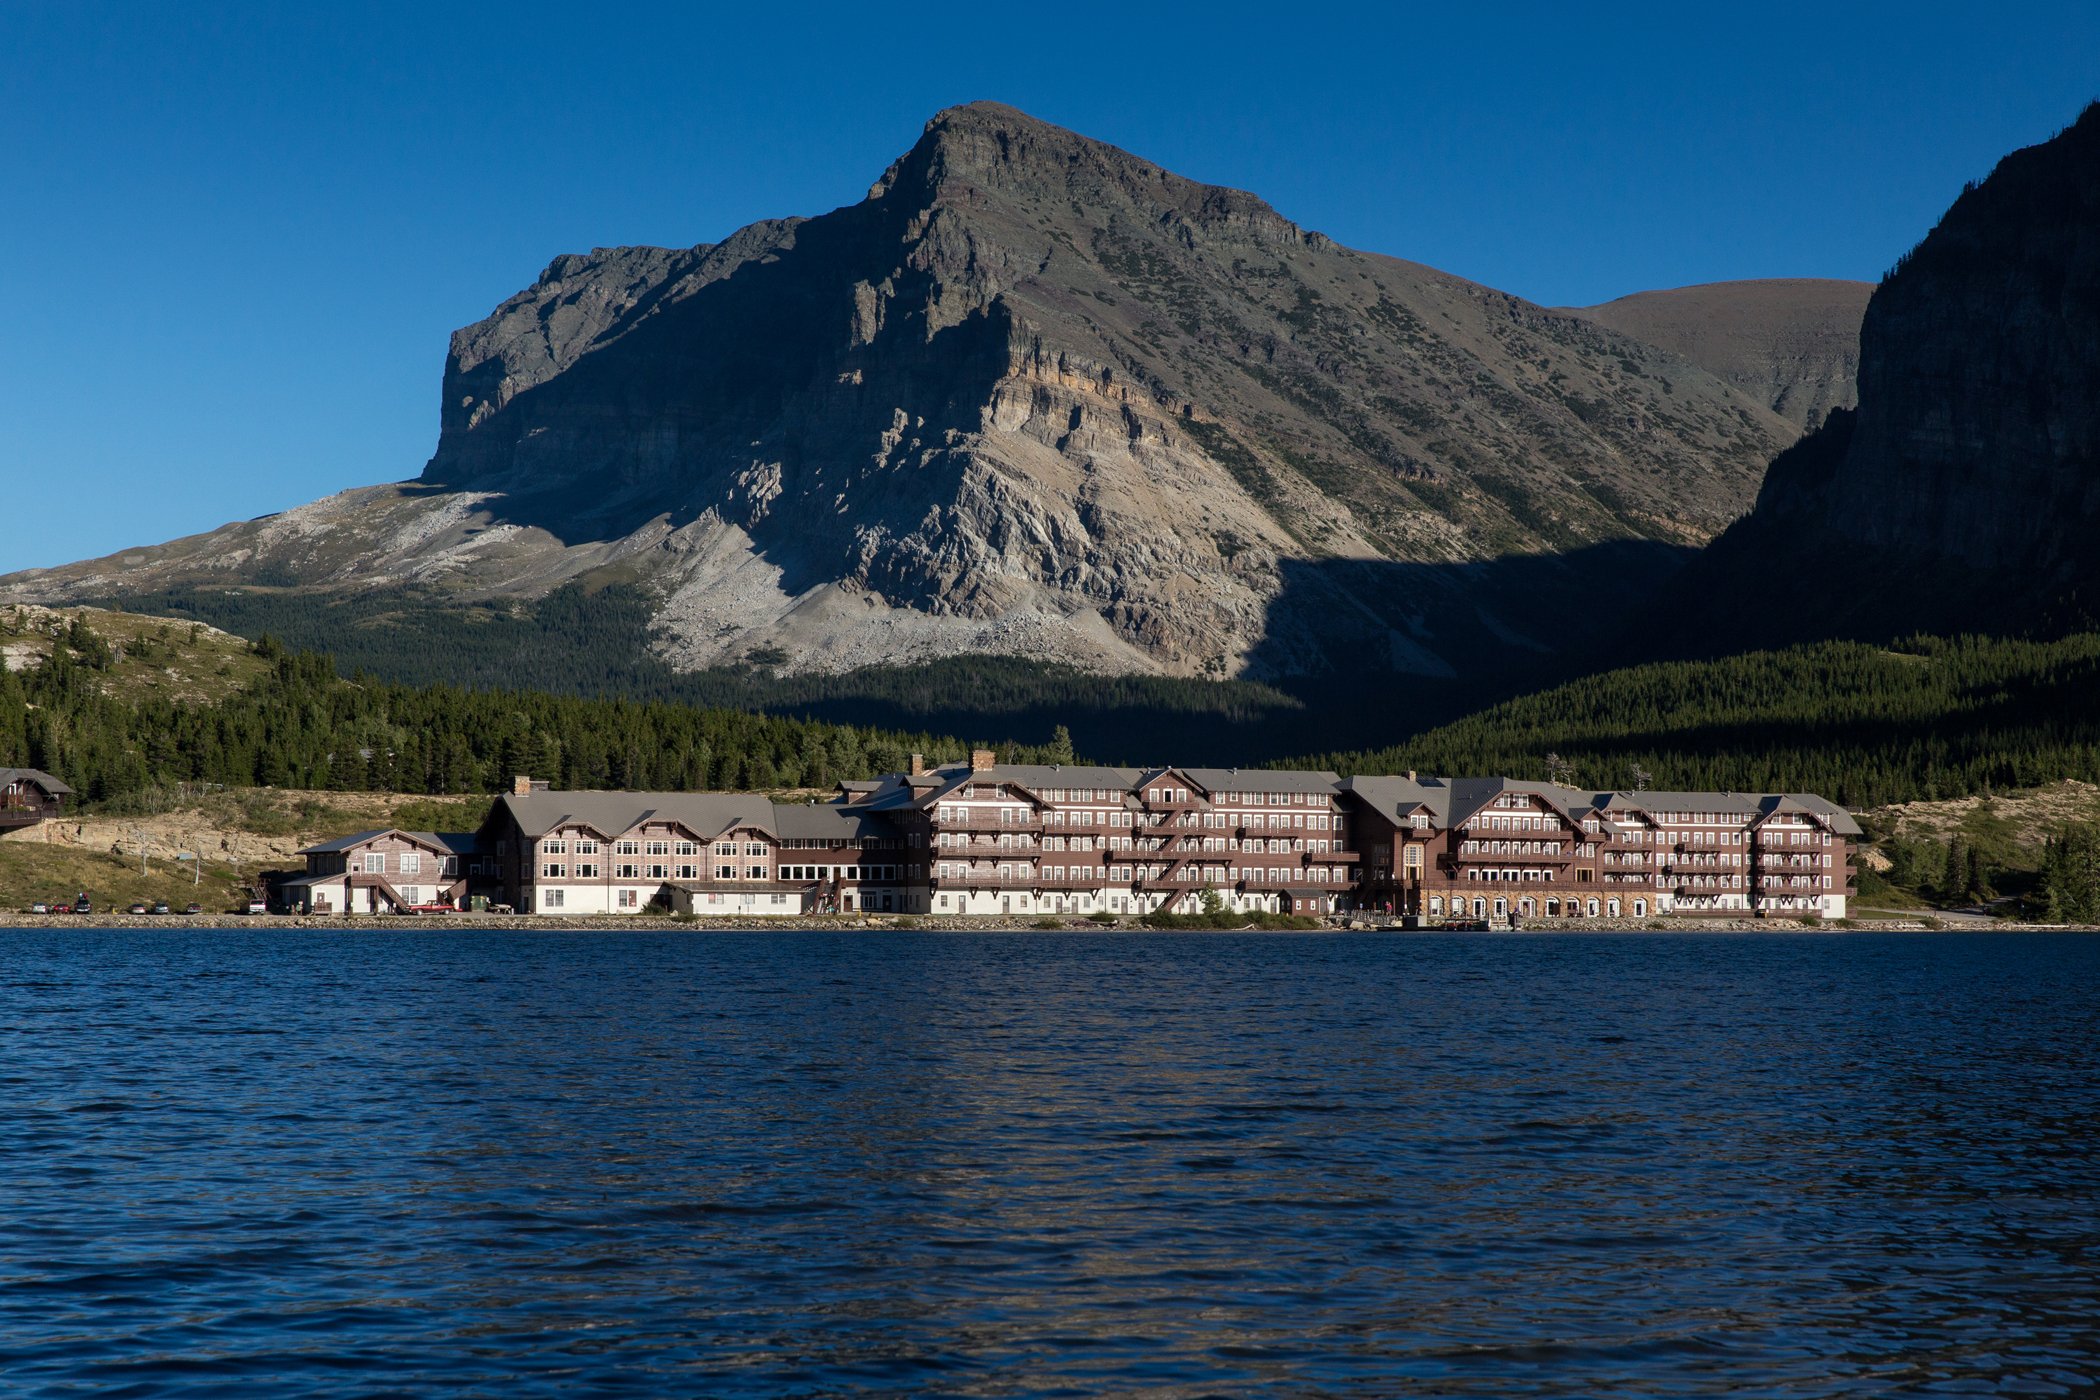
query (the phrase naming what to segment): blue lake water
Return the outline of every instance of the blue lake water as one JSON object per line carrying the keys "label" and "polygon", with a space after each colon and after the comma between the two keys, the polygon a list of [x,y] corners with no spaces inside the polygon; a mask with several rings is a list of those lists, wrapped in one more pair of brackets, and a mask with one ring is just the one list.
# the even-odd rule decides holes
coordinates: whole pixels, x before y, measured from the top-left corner
{"label": "blue lake water", "polygon": [[99,1395],[1609,1395],[2092,1394],[2100,1375],[2100,937],[1919,935],[1362,936],[568,933],[0,930],[0,1392],[11,1397]]}

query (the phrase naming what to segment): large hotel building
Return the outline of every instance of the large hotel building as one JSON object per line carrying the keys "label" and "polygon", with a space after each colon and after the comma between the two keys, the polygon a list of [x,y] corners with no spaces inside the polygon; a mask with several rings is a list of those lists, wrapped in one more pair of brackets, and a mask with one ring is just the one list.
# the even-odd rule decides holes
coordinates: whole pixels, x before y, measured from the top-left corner
{"label": "large hotel building", "polygon": [[471,896],[523,913],[570,915],[637,912],[654,904],[705,917],[850,912],[954,915],[1194,912],[1213,896],[1231,910],[1318,914],[1370,909],[1435,922],[1647,917],[1664,914],[1843,917],[1851,890],[1856,823],[1841,808],[1812,795],[1591,791],[1501,779],[1366,777],[1278,770],[1011,765],[980,749],[968,761],[845,783],[830,802],[782,803],[752,794],[567,792],[521,778],[473,835],[371,831],[308,849],[306,874],[281,886],[281,901],[317,913],[464,905]]}

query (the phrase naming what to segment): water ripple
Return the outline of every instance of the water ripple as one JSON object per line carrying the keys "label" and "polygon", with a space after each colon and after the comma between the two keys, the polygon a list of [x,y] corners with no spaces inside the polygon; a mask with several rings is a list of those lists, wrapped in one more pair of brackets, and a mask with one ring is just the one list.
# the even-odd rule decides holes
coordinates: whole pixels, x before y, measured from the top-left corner
{"label": "water ripple", "polygon": [[548,934],[0,931],[0,1391],[12,1396],[438,1395],[1369,1396],[2088,1394],[2100,1391],[2099,939],[1987,936],[1422,937]]}

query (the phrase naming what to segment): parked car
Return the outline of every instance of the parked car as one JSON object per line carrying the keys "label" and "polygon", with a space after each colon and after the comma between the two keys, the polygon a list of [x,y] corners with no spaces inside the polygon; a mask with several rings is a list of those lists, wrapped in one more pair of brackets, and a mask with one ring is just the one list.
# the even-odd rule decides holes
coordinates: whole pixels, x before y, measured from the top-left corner
{"label": "parked car", "polygon": [[265,902],[260,900],[251,900],[246,904],[244,912],[249,915],[259,915],[267,913],[267,906]]}
{"label": "parked car", "polygon": [[202,904],[195,902],[191,902],[184,909],[184,914],[192,916],[202,914]]}
{"label": "parked car", "polygon": [[51,912],[50,905],[45,902],[40,901],[33,903],[30,907],[29,912],[33,914],[47,914]]}
{"label": "parked car", "polygon": [[144,915],[148,913],[148,906],[141,902],[135,902],[129,906],[128,913],[132,915]]}
{"label": "parked car", "polygon": [[89,915],[93,913],[92,901],[83,894],[77,896],[71,907],[71,911],[76,915]]}
{"label": "parked car", "polygon": [[165,901],[157,901],[154,905],[151,912],[155,915],[167,915],[171,913],[171,906]]}

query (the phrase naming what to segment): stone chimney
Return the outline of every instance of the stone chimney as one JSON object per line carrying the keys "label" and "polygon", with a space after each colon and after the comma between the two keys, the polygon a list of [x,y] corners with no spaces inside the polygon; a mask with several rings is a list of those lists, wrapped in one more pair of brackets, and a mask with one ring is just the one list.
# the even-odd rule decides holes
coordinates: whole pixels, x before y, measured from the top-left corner
{"label": "stone chimney", "polygon": [[1416,770],[1406,770],[1405,777],[1408,782],[1412,783],[1417,781],[1417,774]]}
{"label": "stone chimney", "polygon": [[533,780],[527,775],[515,775],[513,781],[512,795],[521,796],[529,795],[533,790]]}
{"label": "stone chimney", "polygon": [[923,753],[914,752],[909,755],[909,777],[923,777],[925,773],[925,761]]}
{"label": "stone chimney", "polygon": [[972,773],[985,771],[995,765],[996,758],[995,750],[979,748],[971,751],[970,766]]}

